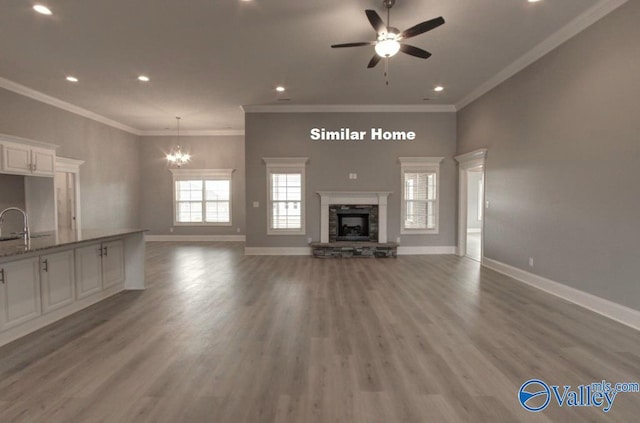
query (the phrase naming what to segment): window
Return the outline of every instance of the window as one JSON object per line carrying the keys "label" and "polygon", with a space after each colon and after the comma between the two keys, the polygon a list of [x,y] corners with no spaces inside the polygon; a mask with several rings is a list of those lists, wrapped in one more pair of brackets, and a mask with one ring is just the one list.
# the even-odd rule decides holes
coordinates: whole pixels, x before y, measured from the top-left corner
{"label": "window", "polygon": [[308,158],[264,158],[267,168],[268,199],[267,216],[268,220],[267,233],[271,235],[305,235],[305,165]]}
{"label": "window", "polygon": [[439,165],[442,160],[442,157],[400,157],[402,179],[402,221],[401,234],[430,234],[438,233],[439,188]]}
{"label": "window", "polygon": [[233,169],[214,170],[178,169],[172,169],[174,189],[174,225],[208,225],[231,226],[231,191],[232,184],[231,177]]}

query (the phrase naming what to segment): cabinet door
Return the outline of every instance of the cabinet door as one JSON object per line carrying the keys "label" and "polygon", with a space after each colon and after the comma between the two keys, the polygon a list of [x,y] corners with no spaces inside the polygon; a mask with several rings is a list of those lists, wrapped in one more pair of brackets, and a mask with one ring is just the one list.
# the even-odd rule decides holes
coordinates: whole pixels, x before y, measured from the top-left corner
{"label": "cabinet door", "polygon": [[0,272],[1,286],[0,293],[1,297],[0,308],[0,329],[6,329],[15,326],[41,315],[40,298],[39,267],[39,258],[31,258],[0,264]]}
{"label": "cabinet door", "polygon": [[78,299],[84,298],[101,291],[102,287],[102,283],[101,244],[95,244],[75,249],[75,259],[76,295]]}
{"label": "cabinet door", "polygon": [[31,149],[27,146],[10,143],[3,143],[2,168],[3,171],[8,173],[31,174]]}
{"label": "cabinet door", "polygon": [[47,255],[40,258],[41,265],[40,270],[42,301],[43,314],[65,306],[73,302],[75,289],[74,282],[74,255],[73,250],[69,250]]}
{"label": "cabinet door", "polygon": [[55,151],[46,149],[33,148],[31,153],[32,165],[32,171],[34,175],[45,176],[54,176],[55,170]]}
{"label": "cabinet door", "polygon": [[103,275],[103,288],[107,288],[112,286],[124,284],[125,277],[124,262],[124,245],[123,240],[117,240],[103,243],[102,269]]}

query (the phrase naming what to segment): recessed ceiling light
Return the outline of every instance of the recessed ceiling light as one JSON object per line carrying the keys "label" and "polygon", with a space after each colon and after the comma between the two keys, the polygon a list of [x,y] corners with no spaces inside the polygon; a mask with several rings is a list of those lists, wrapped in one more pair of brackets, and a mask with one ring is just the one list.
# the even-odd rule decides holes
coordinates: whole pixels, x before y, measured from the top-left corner
{"label": "recessed ceiling light", "polygon": [[37,12],[44,15],[52,15],[52,11],[47,7],[43,5],[37,4],[33,6],[33,9]]}
{"label": "recessed ceiling light", "polygon": [[444,89],[444,87],[440,86],[436,86],[434,89],[435,92],[442,92]]}
{"label": "recessed ceiling light", "polygon": [[285,87],[281,86],[277,86],[279,87],[276,87],[276,91],[279,92],[283,92],[285,91]]}
{"label": "recessed ceiling light", "polygon": [[149,77],[144,75],[140,75],[139,77],[138,75],[138,80],[144,82],[149,82],[150,80],[150,78]]}
{"label": "recessed ceiling light", "polygon": [[79,81],[76,77],[72,76],[68,76],[67,75],[66,80],[70,82],[74,82],[74,83]]}

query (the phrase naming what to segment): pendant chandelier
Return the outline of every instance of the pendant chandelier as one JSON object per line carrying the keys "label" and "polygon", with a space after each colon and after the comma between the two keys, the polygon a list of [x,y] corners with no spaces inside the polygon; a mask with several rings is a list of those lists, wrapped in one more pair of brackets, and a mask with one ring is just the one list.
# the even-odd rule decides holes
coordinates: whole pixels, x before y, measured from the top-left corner
{"label": "pendant chandelier", "polygon": [[177,127],[177,146],[171,150],[169,154],[166,155],[166,158],[169,164],[175,166],[180,167],[185,164],[189,162],[191,158],[190,154],[182,152],[180,145],[180,117],[176,117]]}

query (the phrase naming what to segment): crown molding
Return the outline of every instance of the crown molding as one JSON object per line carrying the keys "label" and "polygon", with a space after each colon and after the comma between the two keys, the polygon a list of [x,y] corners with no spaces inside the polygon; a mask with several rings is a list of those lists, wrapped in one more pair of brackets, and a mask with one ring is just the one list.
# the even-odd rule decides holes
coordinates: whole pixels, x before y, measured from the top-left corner
{"label": "crown molding", "polygon": [[0,87],[5,89],[55,107],[93,120],[135,135],[140,135],[140,131],[136,129],[110,119],[80,107],[22,85],[4,78],[0,77]]}
{"label": "crown molding", "polygon": [[[228,130],[187,130],[185,131],[181,130],[179,135],[182,137],[183,136],[244,136],[246,132],[242,129],[236,130],[230,129]],[[144,130],[140,131],[139,135],[143,137],[158,136],[178,136],[177,130]]]}
{"label": "crown molding", "polygon": [[572,20],[565,26],[557,31],[516,60],[501,71],[478,87],[457,103],[455,105],[456,110],[460,110],[525,68],[579,33],[619,7],[626,3],[629,0],[602,0]]}
{"label": "crown molding", "polygon": [[246,113],[349,113],[407,113],[414,112],[431,113],[456,112],[456,107],[453,105],[361,105],[356,104],[352,105],[245,105],[240,108]]}

